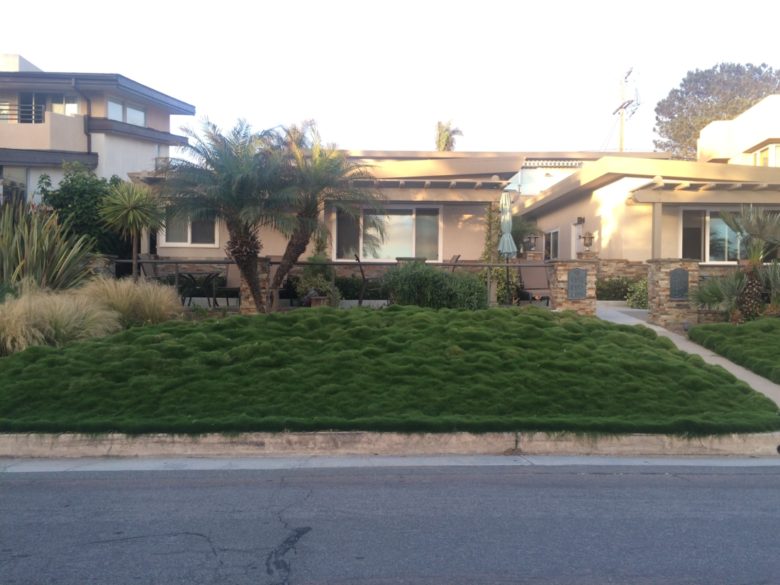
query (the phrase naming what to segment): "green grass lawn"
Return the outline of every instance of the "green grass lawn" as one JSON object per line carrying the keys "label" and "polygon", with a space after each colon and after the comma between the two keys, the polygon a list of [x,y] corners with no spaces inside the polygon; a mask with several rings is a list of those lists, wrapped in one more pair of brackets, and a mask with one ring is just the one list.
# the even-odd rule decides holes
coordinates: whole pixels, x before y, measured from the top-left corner
{"label": "green grass lawn", "polygon": [[780,383],[780,318],[765,318],[738,325],[723,323],[700,325],[692,328],[689,332],[689,337],[694,341],[776,383]]}
{"label": "green grass lawn", "polygon": [[155,326],[134,328],[113,336],[60,349],[37,347],[0,360],[0,431],[175,432],[181,433],[340,429],[403,431],[530,431],[715,433],[780,429],[780,417],[774,404],[724,371],[678,351],[648,328],[620,326],[568,313],[557,314],[542,309],[463,311],[391,307],[384,310],[309,309],[258,317],[237,317],[193,323],[177,321]]}

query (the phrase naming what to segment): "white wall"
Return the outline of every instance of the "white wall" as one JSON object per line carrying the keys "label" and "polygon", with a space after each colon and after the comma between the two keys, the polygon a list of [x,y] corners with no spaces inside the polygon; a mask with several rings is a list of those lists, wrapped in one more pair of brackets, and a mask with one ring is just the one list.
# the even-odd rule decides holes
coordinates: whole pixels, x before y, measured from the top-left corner
{"label": "white wall", "polygon": [[98,176],[109,178],[114,174],[124,180],[128,180],[128,172],[151,171],[155,169],[155,160],[163,151],[163,147],[151,142],[146,142],[105,134],[92,134],[92,151],[97,153],[99,158],[97,167],[95,171]]}

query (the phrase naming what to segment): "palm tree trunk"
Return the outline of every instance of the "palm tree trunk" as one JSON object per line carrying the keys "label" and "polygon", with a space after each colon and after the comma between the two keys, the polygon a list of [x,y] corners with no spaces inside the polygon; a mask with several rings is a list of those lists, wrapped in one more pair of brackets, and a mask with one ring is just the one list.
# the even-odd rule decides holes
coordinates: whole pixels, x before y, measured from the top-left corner
{"label": "palm tree trunk", "polygon": [[132,276],[133,280],[137,282],[138,278],[138,253],[137,249],[138,243],[138,236],[136,231],[133,231],[131,240],[132,256]]}
{"label": "palm tree trunk", "polygon": [[229,257],[233,259],[237,266],[242,280],[245,282],[258,313],[266,313],[264,294],[262,288],[258,266],[258,257],[260,250],[260,242],[255,233],[250,229],[243,229],[239,222],[226,221],[230,239],[226,245],[226,251]]}
{"label": "palm tree trunk", "polygon": [[288,242],[285,251],[272,281],[271,288],[275,290],[280,288],[284,280],[300,257],[305,252],[306,248],[311,240],[312,230],[304,225],[300,220]]}

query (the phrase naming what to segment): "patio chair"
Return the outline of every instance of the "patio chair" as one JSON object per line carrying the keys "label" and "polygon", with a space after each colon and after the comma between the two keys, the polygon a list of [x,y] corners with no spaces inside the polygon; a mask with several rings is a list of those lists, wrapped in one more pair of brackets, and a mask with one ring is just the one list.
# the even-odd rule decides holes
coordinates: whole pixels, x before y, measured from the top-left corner
{"label": "patio chair", "polygon": [[544,301],[547,307],[550,307],[551,290],[548,275],[547,266],[543,264],[538,264],[534,265],[530,264],[518,264],[520,282],[519,285],[521,295],[527,297],[524,299],[520,298],[529,302],[538,301]]}
{"label": "patio chair", "polygon": [[449,261],[450,264],[452,264],[451,269],[451,273],[454,273],[458,263],[461,256],[460,254],[454,254]]}
{"label": "patio chair", "polygon": [[226,264],[224,276],[218,277],[214,292],[214,305],[218,307],[217,298],[224,298],[227,306],[230,307],[230,299],[236,299],[238,305],[240,308],[240,287],[232,286],[228,286],[230,269],[233,264]]}

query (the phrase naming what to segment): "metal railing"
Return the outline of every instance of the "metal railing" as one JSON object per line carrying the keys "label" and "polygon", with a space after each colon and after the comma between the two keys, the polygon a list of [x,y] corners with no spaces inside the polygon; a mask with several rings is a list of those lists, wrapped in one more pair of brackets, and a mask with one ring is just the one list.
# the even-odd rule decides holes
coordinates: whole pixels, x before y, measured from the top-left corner
{"label": "metal railing", "polygon": [[26,124],[24,123],[35,124],[40,124],[45,122],[45,104],[6,104],[0,106],[0,122],[15,123]]}

